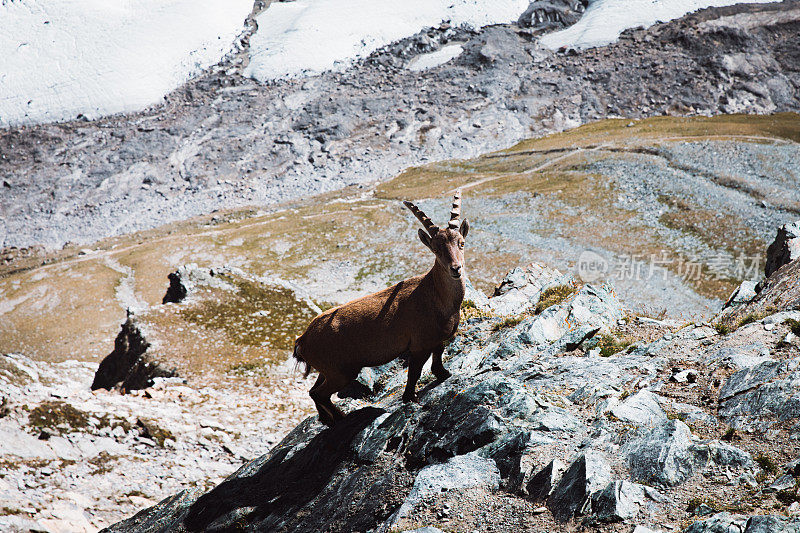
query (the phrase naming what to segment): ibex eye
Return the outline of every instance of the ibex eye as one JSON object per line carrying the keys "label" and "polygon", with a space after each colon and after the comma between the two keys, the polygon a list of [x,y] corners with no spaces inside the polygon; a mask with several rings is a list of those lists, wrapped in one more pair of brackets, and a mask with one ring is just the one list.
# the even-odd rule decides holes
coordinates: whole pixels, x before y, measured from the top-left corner
{"label": "ibex eye", "polygon": [[462,249],[464,248],[464,242],[460,242],[459,244],[459,248]]}

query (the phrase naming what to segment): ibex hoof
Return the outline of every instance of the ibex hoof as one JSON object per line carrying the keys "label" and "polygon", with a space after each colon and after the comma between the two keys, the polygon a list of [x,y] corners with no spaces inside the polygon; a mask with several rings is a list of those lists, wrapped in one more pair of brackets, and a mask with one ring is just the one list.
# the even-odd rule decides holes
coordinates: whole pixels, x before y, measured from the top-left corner
{"label": "ibex hoof", "polygon": [[442,371],[434,374],[437,380],[441,382],[446,380],[450,378],[452,375],[449,371],[445,370]]}
{"label": "ibex hoof", "polygon": [[417,397],[415,393],[410,394],[404,393],[402,397],[403,402],[406,403],[411,402],[415,402],[417,401]]}

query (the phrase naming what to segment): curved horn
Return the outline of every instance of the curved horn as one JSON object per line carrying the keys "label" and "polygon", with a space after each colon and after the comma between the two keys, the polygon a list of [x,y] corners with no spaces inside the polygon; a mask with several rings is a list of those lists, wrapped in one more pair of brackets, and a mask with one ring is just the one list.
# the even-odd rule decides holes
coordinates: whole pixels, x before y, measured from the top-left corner
{"label": "curved horn", "polygon": [[404,205],[417,217],[422,224],[425,229],[430,235],[432,238],[439,230],[439,229],[424,212],[421,211],[416,205],[411,202],[407,201],[403,201]]}
{"label": "curved horn", "polygon": [[457,190],[454,195],[453,202],[450,214],[450,219],[448,223],[448,228],[453,229],[458,229],[458,220],[460,216],[461,208],[461,191]]}

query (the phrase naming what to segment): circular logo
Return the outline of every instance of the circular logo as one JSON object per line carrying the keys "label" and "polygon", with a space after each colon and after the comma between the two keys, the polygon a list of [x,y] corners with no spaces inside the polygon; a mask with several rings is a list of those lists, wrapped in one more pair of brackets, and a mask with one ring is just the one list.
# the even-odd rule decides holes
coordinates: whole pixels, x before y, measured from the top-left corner
{"label": "circular logo", "polygon": [[595,252],[589,250],[585,250],[579,256],[577,264],[577,271],[578,275],[583,281],[590,282],[596,281],[607,274],[609,269],[608,261],[601,255]]}

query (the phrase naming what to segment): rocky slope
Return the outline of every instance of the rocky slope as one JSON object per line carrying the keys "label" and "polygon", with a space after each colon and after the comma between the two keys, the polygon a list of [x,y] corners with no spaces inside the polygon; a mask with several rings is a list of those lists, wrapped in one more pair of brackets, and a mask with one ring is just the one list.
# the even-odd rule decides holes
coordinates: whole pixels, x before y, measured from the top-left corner
{"label": "rocky slope", "polygon": [[[8,129],[0,132],[0,244],[16,247],[38,245],[58,248],[67,241],[85,243],[223,208],[246,205],[265,205],[388,177],[408,166],[433,159],[465,157],[508,146],[521,139],[605,117],[797,111],[800,81],[797,38],[800,10],[797,1],[711,9],[642,31],[628,32],[616,45],[583,51],[552,52],[537,45],[539,32],[575,16],[532,12],[533,19],[522,17],[519,25],[493,26],[476,33],[446,27],[434,28],[380,51],[345,72],[261,85],[241,76],[247,49],[247,36],[240,45],[242,51],[169,96],[166,103],[142,113],[99,120]],[[420,73],[405,68],[415,57],[457,41],[465,51],[452,62]]]}
{"label": "rocky slope", "polygon": [[[575,286],[555,272],[534,265],[511,273],[491,300],[471,291],[464,309],[465,323],[446,351],[446,364],[455,376],[442,383],[428,381],[415,405],[399,401],[405,375],[400,361],[361,373],[356,399],[343,400],[351,414],[331,429],[320,425],[315,416],[305,420],[267,454],[249,462],[212,490],[187,489],[111,527],[110,531],[219,531],[235,529],[270,531],[406,531],[429,526],[425,531],[569,531],[586,528],[597,531],[643,531],[683,530],[687,532],[740,531],[791,532],[800,527],[798,375],[800,312],[796,304],[739,322],[728,331],[705,322],[681,325],[628,315],[611,287],[598,285]],[[772,273],[764,286],[778,283],[798,265],[793,260]],[[528,310],[519,315],[497,317],[491,309]]]}

